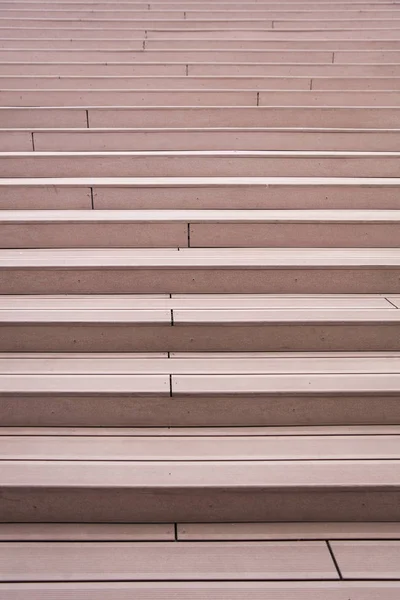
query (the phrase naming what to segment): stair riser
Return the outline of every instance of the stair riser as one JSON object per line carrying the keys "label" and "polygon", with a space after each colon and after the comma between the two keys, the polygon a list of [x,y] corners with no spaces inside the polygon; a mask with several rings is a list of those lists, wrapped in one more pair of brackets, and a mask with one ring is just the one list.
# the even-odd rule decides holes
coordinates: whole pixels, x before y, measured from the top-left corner
{"label": "stair riser", "polygon": [[106,224],[91,223],[79,224],[24,224],[18,225],[4,224],[0,223],[0,248],[93,248],[104,247],[125,248],[189,247],[296,247],[400,247],[400,222],[396,224],[385,223],[379,224],[364,223],[276,224],[183,223],[148,223],[126,224],[122,223]]}
{"label": "stair riser", "polygon": [[392,224],[341,223],[333,224],[271,224],[267,225],[259,224],[238,225],[234,224],[190,224],[190,247],[196,247],[333,247],[400,247],[400,225]]}
{"label": "stair riser", "polygon": [[1,290],[3,294],[115,293],[307,293],[380,293],[400,293],[400,268],[328,269],[262,269],[258,268],[246,269],[224,268],[202,269],[180,269],[110,268],[100,269],[17,269],[11,268],[0,271]]}
{"label": "stair riser", "polygon": [[[125,34],[101,40],[101,50],[142,50],[145,41],[146,50],[157,51],[171,50],[189,51],[201,50],[212,51],[222,50],[267,51],[311,51],[344,51],[348,50],[357,51],[393,51],[400,50],[399,40],[394,39],[354,40],[346,39],[344,31],[342,40],[337,40],[334,44],[328,39],[312,39],[312,34],[304,41],[294,39],[280,40],[272,40],[252,39],[252,33],[248,34],[247,39],[240,40],[230,39],[209,39],[209,32],[205,32],[202,39],[193,40],[191,36],[184,39],[173,39],[172,34],[169,40],[156,40],[140,39],[140,35],[134,39],[129,37],[129,31]],[[7,49],[39,49],[70,50],[76,48],[87,50],[99,50],[99,40],[82,39],[77,31],[73,38],[55,39],[50,35],[41,39],[38,32],[44,32],[36,29],[28,39],[24,39],[21,33],[19,37],[8,39],[3,35],[0,44],[0,48]]]}
{"label": "stair riser", "polygon": [[[175,132],[166,130],[155,132],[96,132],[90,131],[80,132],[33,132],[34,146],[36,151],[106,151],[179,150],[281,150],[386,151],[400,151],[400,134],[395,132],[376,132],[332,133],[324,132],[316,133],[303,131],[299,132],[249,131],[199,131]],[[32,132],[10,132],[0,133],[0,151],[33,151]]]}
{"label": "stair riser", "polygon": [[[1,89],[27,89],[34,90],[50,89],[54,90],[87,89],[116,90],[127,89],[132,91],[136,89],[147,90],[175,90],[203,89],[207,90],[220,89],[238,90],[243,89],[258,90],[262,89],[289,90],[311,90],[311,78],[305,77],[218,77],[183,77],[163,76],[158,78],[133,76],[113,77],[102,76],[92,77],[62,77],[52,76],[48,77],[26,76],[14,76],[0,76]],[[369,89],[369,85],[378,85],[379,79],[374,83],[363,77],[360,82],[357,78],[350,80],[352,85],[360,84],[359,89]],[[397,90],[400,85],[399,78],[393,78],[383,79],[382,87],[386,81],[386,89]],[[338,80],[338,89],[346,89],[344,80]],[[99,41],[93,41],[97,46]],[[44,43],[39,40],[40,45]],[[320,89],[317,85],[315,89]]]}
{"label": "stair riser", "polygon": [[[278,209],[400,209],[400,189],[394,186],[337,186],[333,184],[329,186],[275,186],[205,186],[189,186],[121,187],[113,186],[93,188],[93,205],[95,209]],[[17,186],[2,186],[0,190],[0,208],[8,210],[61,209],[92,209],[90,187],[78,186],[24,186],[23,182]]]}
{"label": "stair riser", "polygon": [[120,108],[40,108],[0,108],[0,128],[89,128],[125,128],[134,127],[138,128],[227,127],[290,127],[341,128],[398,128],[400,120],[400,108],[354,107],[231,107],[185,107]]}
{"label": "stair riser", "polygon": [[[274,20],[273,24],[271,18],[251,19],[234,19],[214,18],[210,15],[198,20],[171,19],[154,18],[124,19],[114,15],[108,19],[91,20],[87,18],[85,20],[60,18],[36,18],[33,24],[37,27],[52,27],[56,29],[64,27],[72,27],[76,30],[85,29],[92,29],[99,33],[106,27],[120,28],[139,27],[145,29],[161,30],[170,34],[178,29],[187,35],[190,30],[199,30],[203,33],[205,29],[225,30],[236,29],[247,30],[247,36],[251,30],[256,32],[258,28],[268,30],[305,30],[309,35],[311,31],[327,30],[343,28],[347,29],[362,30],[377,27],[396,30],[398,19],[377,19],[364,17],[363,19],[354,18],[346,19],[339,16],[337,20],[310,18],[289,20],[285,19]],[[2,18],[2,26],[15,27],[32,27],[32,22],[29,18]]]}
{"label": "stair riser", "polygon": [[[104,50],[100,48],[96,50],[76,49],[67,50],[47,49],[0,49],[0,62],[84,62],[138,63],[196,62],[251,63],[255,62],[266,63],[325,63],[332,64],[333,58],[333,52],[328,50],[297,50],[273,51],[229,50],[225,51],[213,50],[156,50],[152,51],[134,50]],[[380,63],[386,58],[385,62],[400,62],[400,53],[379,51],[375,52],[347,52],[338,52],[338,62],[343,63],[355,63]],[[79,41],[75,47],[79,46]]]}
{"label": "stair riser", "polygon": [[316,64],[307,61],[302,64],[281,64],[277,62],[253,63],[220,63],[208,62],[200,63],[185,61],[179,62],[157,61],[153,63],[137,62],[124,63],[110,62],[106,64],[101,62],[93,62],[86,64],[77,57],[66,62],[53,62],[50,57],[38,63],[31,63],[27,60],[18,64],[7,62],[0,63],[0,76],[14,75],[17,68],[19,75],[107,76],[177,76],[181,77],[190,76],[281,76],[288,77],[292,76],[319,77],[327,76],[352,77],[400,77],[400,64],[331,64],[327,62]]}
{"label": "stair riser", "polygon": [[400,407],[396,396],[386,397],[379,394],[361,397],[352,395],[330,396],[279,395],[270,397],[242,395],[228,396],[212,396],[134,397],[113,395],[95,396],[54,395],[29,396],[17,395],[0,397],[0,418],[3,426],[42,427],[164,427],[265,426],[352,425],[398,425],[400,418]]}
{"label": "stair riser", "polygon": [[[122,487],[113,489],[39,488],[24,489],[3,486],[4,501],[0,501],[1,522],[160,522],[179,521],[183,522],[300,521],[398,521],[400,517],[400,491],[378,489],[357,490],[350,488],[343,491],[320,491],[311,487],[308,491],[300,488],[297,492],[271,491],[258,487],[240,491],[224,487],[207,489],[202,487],[192,489],[160,487],[131,490]],[[14,502],[8,501],[11,496]]]}
{"label": "stair riser", "polygon": [[[169,40],[173,34],[174,40],[186,40],[189,34],[190,40],[214,39],[219,40],[248,40],[250,36],[256,40],[267,41],[273,41],[277,40],[287,42],[289,36],[291,40],[309,40],[316,34],[309,31],[291,30],[290,33],[266,28],[261,22],[253,32],[246,29],[224,29],[212,27],[207,27],[203,30],[187,29],[164,30],[150,28],[146,29],[137,23],[135,27],[129,28],[125,22],[124,26],[110,24],[101,31],[108,39],[117,39],[131,37],[135,40],[140,39],[144,41],[146,34],[146,40],[159,41],[165,46],[165,40]],[[2,38],[6,39],[19,37],[23,38],[86,39],[99,39],[99,31],[95,29],[77,28],[68,23],[59,28],[52,27],[48,25],[42,26],[36,24],[31,28],[25,28],[20,22],[17,26],[9,27],[2,25],[0,32]],[[351,26],[345,29],[338,29],[324,30],[321,36],[325,41],[336,40],[356,41],[381,40],[388,36],[387,28],[378,22],[369,29],[355,29]],[[400,36],[396,28],[389,31],[390,40],[398,40]]]}
{"label": "stair riser", "polygon": [[386,324],[315,324],[297,323],[263,325],[261,322],[254,325],[211,325],[203,324],[186,325],[182,324],[138,325],[126,323],[119,325],[110,325],[106,323],[95,325],[52,324],[48,325],[34,324],[2,325],[1,330],[0,351],[5,352],[182,352],[288,351],[369,351],[399,351],[400,325],[394,321]]}
{"label": "stair riser", "polygon": [[307,92],[256,91],[245,90],[239,91],[229,91],[225,90],[211,91],[206,90],[198,91],[149,91],[111,90],[107,91],[97,90],[61,90],[33,91],[22,89],[0,91],[0,103],[5,106],[35,106],[39,107],[70,106],[108,106],[112,105],[129,106],[245,106],[356,106],[395,106],[400,104],[400,92],[371,91],[371,92],[354,91],[350,93],[337,91]]}
{"label": "stair riser", "polygon": [[[144,92],[127,90],[123,91],[80,90],[40,91],[13,90],[11,91],[0,91],[0,103],[5,106],[35,106],[39,107],[52,106],[108,106],[112,105],[129,106],[223,106],[231,105],[238,106],[257,106],[257,91],[244,90],[231,92],[224,90],[192,92],[188,91],[164,92],[154,91]],[[397,93],[374,92],[370,94],[360,94],[358,105],[382,105],[389,106],[399,103],[400,97]],[[340,94],[331,98],[316,95],[310,98],[309,104],[343,104],[347,102],[354,104],[353,98],[348,100]],[[307,103],[307,98],[292,98],[279,94],[275,94],[264,104],[302,104]],[[86,87],[83,79],[82,86]]]}
{"label": "stair riser", "polygon": [[72,209],[83,209],[90,210],[92,206],[91,191],[90,187],[77,187],[41,186],[30,188],[23,186],[9,187],[5,186],[0,189],[0,210],[6,210],[11,209],[15,210],[24,209],[56,209],[61,210]]}
{"label": "stair riser", "polygon": [[[381,90],[394,91],[400,89],[400,76],[388,76],[373,79],[367,76],[349,76],[341,77],[337,75],[308,77],[304,75],[296,76],[270,76],[266,75],[252,76],[228,76],[212,77],[164,76],[157,77],[126,75],[121,77],[104,75],[96,76],[54,76],[17,75],[8,76],[4,75],[0,76],[1,90],[19,89],[40,90],[46,89],[57,90],[77,90],[81,89],[114,90],[201,90],[286,90],[295,91],[300,90],[307,91],[311,89],[317,91]],[[5,40],[3,44],[11,43],[13,40]],[[41,46],[44,41],[37,40]],[[23,43],[18,40],[13,43]],[[97,46],[99,41],[93,41]],[[400,39],[398,45],[400,49]]]}
{"label": "stair riser", "polygon": [[[346,39],[346,32],[342,31],[342,39],[333,42],[326,38],[326,31],[323,38],[313,39],[313,34],[310,33],[309,38],[302,41],[294,38],[293,34],[298,32],[291,32],[286,40],[277,38],[276,40],[268,39],[263,40],[258,36],[249,34],[247,38],[241,40],[233,39],[214,39],[209,36],[209,32],[204,33],[203,39],[176,39],[172,38],[165,40],[146,39],[146,50],[160,50],[165,48],[174,49],[247,49],[273,50],[284,49],[297,49],[301,50],[310,49],[320,50],[324,49],[331,50],[335,47],[335,51],[342,50],[394,50],[399,49],[399,40],[393,39],[356,40]],[[17,47],[22,48],[32,47],[49,48],[63,48],[72,47],[72,43],[67,40],[22,40],[18,43],[12,40],[4,40],[0,47],[9,48]],[[102,47],[121,48],[131,47],[129,39],[116,39]],[[89,40],[74,41],[84,48],[97,48],[95,41]]]}
{"label": "stair riser", "polygon": [[385,4],[380,8],[373,4],[360,14],[356,6],[339,7],[336,12],[320,6],[320,9],[308,10],[291,5],[280,8],[271,8],[261,5],[245,10],[245,5],[233,7],[220,6],[212,7],[209,11],[200,4],[189,5],[171,8],[165,5],[154,7],[149,13],[149,8],[145,6],[140,7],[134,4],[130,7],[118,5],[117,9],[113,11],[106,7],[93,6],[93,10],[82,5],[68,8],[46,8],[33,5],[21,11],[19,4],[15,10],[9,7],[1,8],[0,15],[1,19],[18,18],[46,19],[57,20],[61,19],[76,20],[92,18],[106,20],[115,18],[131,20],[147,18],[180,21],[186,19],[189,28],[194,20],[215,19],[224,19],[228,21],[245,19],[266,20],[275,19],[280,21],[290,19],[300,20],[357,19],[394,19],[399,18],[399,13],[390,5]]}
{"label": "stair riser", "polygon": [[[271,185],[267,187],[233,186],[224,187],[201,187],[133,188],[109,188],[93,187],[94,209],[159,208],[205,209],[219,208],[232,209],[237,208],[247,209],[284,208],[288,209],[313,208],[371,208],[382,209],[387,208],[400,209],[400,194],[398,188],[389,186],[382,187],[340,186],[302,186],[280,187]],[[2,195],[9,208],[13,207],[15,200],[15,193],[8,201],[4,194],[7,188],[3,188]],[[27,200],[25,204],[29,209],[31,203]],[[71,188],[70,194],[75,193]]]}
{"label": "stair riser", "polygon": [[353,158],[315,157],[310,156],[289,158],[281,157],[248,157],[190,156],[128,156],[124,155],[108,156],[41,156],[32,154],[32,156],[14,157],[0,157],[0,167],[3,177],[15,178],[44,177],[333,177],[397,177],[400,172],[400,157],[377,156]]}
{"label": "stair riser", "polygon": [[[46,225],[35,224],[29,225],[0,225],[0,248],[35,248],[68,247],[72,248],[87,247],[141,247],[145,248],[154,247],[188,247],[188,223],[149,223],[126,224],[122,222],[111,224],[68,224]],[[400,246],[400,234],[398,240]]]}

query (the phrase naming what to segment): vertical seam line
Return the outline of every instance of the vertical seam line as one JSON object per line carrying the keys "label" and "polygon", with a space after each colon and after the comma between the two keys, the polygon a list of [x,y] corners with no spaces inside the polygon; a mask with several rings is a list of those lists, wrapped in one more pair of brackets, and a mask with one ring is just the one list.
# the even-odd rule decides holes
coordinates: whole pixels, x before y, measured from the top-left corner
{"label": "vertical seam line", "polygon": [[341,572],[337,561],[333,551],[330,544],[329,540],[326,540],[326,544],[332,560],[333,562],[340,579],[341,580],[343,580],[343,577]]}

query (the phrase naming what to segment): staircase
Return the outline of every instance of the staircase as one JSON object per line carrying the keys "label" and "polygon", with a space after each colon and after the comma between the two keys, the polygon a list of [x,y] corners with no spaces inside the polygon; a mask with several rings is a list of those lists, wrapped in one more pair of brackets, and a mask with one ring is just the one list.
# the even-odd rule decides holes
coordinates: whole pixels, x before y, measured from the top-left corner
{"label": "staircase", "polygon": [[110,0],[0,0],[0,600],[399,600],[400,586],[400,3],[393,0],[284,1]]}

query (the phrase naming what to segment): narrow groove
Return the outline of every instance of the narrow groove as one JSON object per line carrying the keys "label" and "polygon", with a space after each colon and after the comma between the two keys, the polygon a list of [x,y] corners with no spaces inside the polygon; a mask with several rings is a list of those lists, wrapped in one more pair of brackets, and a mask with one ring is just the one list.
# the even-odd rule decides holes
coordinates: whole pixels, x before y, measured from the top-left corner
{"label": "narrow groove", "polygon": [[336,569],[340,579],[343,580],[343,577],[339,567],[338,563],[331,547],[330,542],[329,540],[326,540],[326,544],[332,560]]}
{"label": "narrow groove", "polygon": [[259,106],[260,93],[261,92],[257,91],[256,98],[256,105]]}
{"label": "narrow groove", "polygon": [[146,29],[144,32],[144,39],[147,39],[148,33],[148,32]]}
{"label": "narrow groove", "polygon": [[171,326],[174,326],[174,318],[173,309],[170,310],[171,314]]}
{"label": "narrow groove", "polygon": [[275,25],[273,20],[271,23],[271,28],[274,29]]}
{"label": "narrow groove", "polygon": [[174,523],[174,531],[175,541],[178,541],[178,524],[176,523]]}
{"label": "narrow groove", "polygon": [[191,238],[190,240],[191,232],[190,228],[191,226],[189,222],[187,226],[188,243],[188,246],[190,249],[191,245]]}
{"label": "narrow groove", "polygon": [[334,62],[335,56],[335,52],[333,52],[332,55],[332,65]]}
{"label": "narrow groove", "polygon": [[185,12],[184,10],[183,17],[185,21],[187,18],[186,10]]}
{"label": "narrow groove", "polygon": [[90,128],[89,121],[89,112],[87,108],[86,111],[86,120],[87,128]]}
{"label": "narrow groove", "polygon": [[313,78],[311,78],[310,81],[310,90],[314,89],[313,88]]}
{"label": "narrow groove", "polygon": [[91,197],[91,207],[93,211],[94,209],[94,202],[93,187],[90,187]]}
{"label": "narrow groove", "polygon": [[170,396],[171,398],[173,394],[172,391],[172,374],[170,374],[169,377],[170,394]]}
{"label": "narrow groove", "polygon": [[142,45],[143,50],[147,49],[146,48],[146,40],[143,40]]}
{"label": "narrow groove", "polygon": [[31,132],[31,138],[32,146],[32,150],[35,151],[35,145],[34,136],[34,132]]}
{"label": "narrow groove", "polygon": [[187,77],[189,73],[189,66],[187,63],[185,66],[185,73]]}

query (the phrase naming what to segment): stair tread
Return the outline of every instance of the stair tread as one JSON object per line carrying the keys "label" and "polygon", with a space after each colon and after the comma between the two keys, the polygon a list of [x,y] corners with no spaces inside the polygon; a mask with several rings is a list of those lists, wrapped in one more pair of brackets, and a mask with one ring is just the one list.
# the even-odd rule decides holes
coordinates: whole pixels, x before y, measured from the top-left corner
{"label": "stair tread", "polygon": [[[0,541],[0,552],[4,573],[2,581],[46,580],[59,581],[64,579],[89,581],[101,579],[116,580],[191,580],[195,577],[200,580],[302,579],[325,578],[335,580],[339,577],[326,545],[321,541],[253,543],[240,547],[241,565],[238,569],[238,548],[232,543],[205,542],[201,543],[189,542],[179,545],[174,542],[144,542],[88,542],[84,544],[73,542],[43,542],[39,545],[29,542],[16,542],[11,545]],[[29,572],[21,569],[21,564],[28,565]]]}
{"label": "stair tread", "polygon": [[146,600],[150,597],[155,600],[162,600],[170,593],[178,600],[184,600],[190,596],[195,600],[207,600],[211,597],[220,600],[275,600],[279,594],[287,598],[291,596],[297,600],[307,600],[311,597],[317,600],[341,600],[355,594],[359,600],[373,600],[377,597],[385,597],[385,600],[397,600],[400,589],[400,581],[344,581],[336,582],[325,580],[324,581],[276,582],[265,581],[249,582],[204,582],[200,581],[176,582],[111,582],[55,583],[1,583],[0,600],[18,600],[23,595],[29,595],[30,600],[53,600],[55,594],[60,595],[66,600],[73,600],[79,594],[85,594],[88,600],[94,600],[101,595],[102,600],[123,600],[130,595],[139,600]]}
{"label": "stair tread", "polygon": [[6,295],[0,296],[0,310],[20,310],[72,310],[90,308],[94,310],[123,309],[127,310],[146,309],[291,309],[394,309],[400,297],[392,294],[322,294],[318,295],[306,294],[209,294],[134,294],[90,295],[76,294],[72,295],[36,295],[32,296],[20,295]]}
{"label": "stair tread", "polygon": [[[352,522],[342,523],[300,523],[194,523],[178,524],[178,539],[187,540],[218,540],[222,541],[233,540],[242,540],[295,539],[316,539],[371,539],[375,538],[380,539],[390,538],[399,539],[399,523]],[[34,525],[32,531],[39,530],[39,526]],[[6,531],[11,530],[11,526],[6,526]],[[48,524],[49,532],[52,526]],[[26,530],[30,531],[28,525]]]}
{"label": "stair tread", "polygon": [[326,461],[331,460],[384,460],[400,458],[400,435],[358,435],[290,436],[214,436],[210,435],[198,437],[186,436],[128,436],[122,435],[102,436],[100,431],[97,436],[64,436],[60,433],[53,435],[1,435],[0,461],[6,460],[23,461],[29,460],[68,461],[121,461],[238,461],[261,460],[267,461],[306,460]]}
{"label": "stair tread", "polygon": [[79,249],[38,249],[0,250],[0,268],[23,267],[27,269],[38,267],[57,267],[61,268],[72,267],[84,268],[92,266],[108,267],[112,266],[116,267],[121,266],[160,268],[165,267],[183,268],[188,267],[195,269],[203,267],[223,267],[227,268],[252,266],[266,268],[291,267],[295,268],[310,267],[370,267],[400,266],[400,249],[384,249],[380,248],[366,249],[362,248],[306,249],[302,248],[256,249],[239,248],[223,249],[169,249],[90,249],[83,248]]}
{"label": "stair tread", "polygon": [[103,210],[99,211],[89,210],[8,210],[0,213],[0,225],[12,223],[22,224],[37,223],[54,223],[58,224],[71,223],[103,223],[178,222],[191,223],[195,222],[228,223],[274,223],[278,222],[291,223],[313,222],[318,223],[358,223],[362,222],[375,223],[395,223],[400,222],[400,210],[256,210],[212,210],[208,209],[194,210],[179,210],[170,209],[166,210]]}
{"label": "stair tread", "polygon": [[325,309],[321,308],[307,309],[263,309],[259,308],[251,309],[189,309],[182,308],[174,309],[173,318],[169,309],[117,308],[101,309],[94,310],[93,306],[71,309],[64,308],[32,309],[28,308],[15,311],[0,311],[0,323],[46,323],[50,324],[63,323],[104,323],[113,324],[123,323],[180,325],[195,324],[264,324],[311,324],[315,323],[338,324],[360,323],[369,324],[396,324],[400,322],[400,312],[389,306],[382,309]]}
{"label": "stair tread", "polygon": [[400,184],[400,178],[390,177],[285,177],[280,177],[64,177],[0,178],[0,186],[34,187],[39,186],[75,186],[80,185],[84,186],[119,187],[162,187],[197,186],[201,187],[214,186],[279,186],[312,186],[378,186],[396,186]]}
{"label": "stair tread", "polygon": [[354,437],[359,435],[364,436],[396,436],[400,434],[400,425],[358,425],[340,426],[330,425],[328,426],[313,426],[277,427],[269,426],[261,427],[257,426],[243,427],[152,427],[54,427],[0,427],[0,436],[60,436],[85,437],[89,436],[112,437],[153,437],[158,436],[165,437],[189,437],[218,436],[222,437],[249,436],[253,437],[262,436],[284,437],[319,436],[349,436]]}
{"label": "stair tread", "polygon": [[266,489],[285,490],[315,489],[356,488],[400,489],[400,460],[389,459],[384,461],[377,459],[366,459],[358,460],[293,460],[271,461],[266,460],[226,461],[120,461],[116,460],[104,461],[84,461],[8,460],[0,461],[0,478],[3,488],[41,487],[46,486],[61,488],[114,487],[123,487],[139,489],[158,488],[179,488],[208,487],[244,489],[260,486]]}

